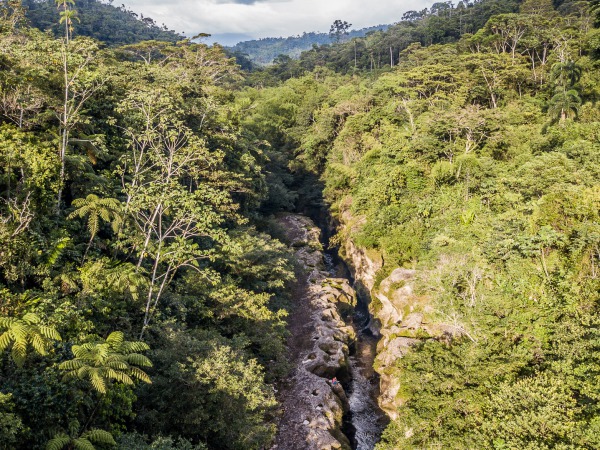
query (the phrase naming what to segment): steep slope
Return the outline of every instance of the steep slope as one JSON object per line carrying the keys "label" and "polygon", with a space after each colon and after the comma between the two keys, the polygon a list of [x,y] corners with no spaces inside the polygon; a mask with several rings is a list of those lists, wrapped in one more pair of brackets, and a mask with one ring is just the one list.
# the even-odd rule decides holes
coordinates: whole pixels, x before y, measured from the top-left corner
{"label": "steep slope", "polygon": [[[382,374],[382,404],[394,419],[378,448],[598,448],[600,352],[598,250],[600,220],[598,123],[599,45],[596,12],[587,4],[562,2],[558,11],[550,1],[528,0],[517,13],[493,15],[482,28],[450,45],[407,45],[395,70],[367,78],[335,75],[321,68],[272,89],[247,91],[244,98],[256,102],[256,108],[246,119],[249,128],[269,138],[274,148],[291,149],[287,163],[296,175],[296,184],[287,182],[291,194],[297,193],[305,205],[315,208],[327,204],[340,226],[335,241],[353,248],[346,250],[378,321],[372,327],[383,335],[376,369]],[[318,183],[306,173],[318,174],[325,187],[324,200],[313,192]],[[349,57],[340,48],[332,50],[333,58]]]}
{"label": "steep slope", "polygon": [[[171,42],[176,42],[184,38],[177,32],[168,29],[165,25],[159,26],[154,20],[149,17],[140,16],[122,6],[113,6],[112,2],[106,3],[99,0],[76,0],[74,6],[78,13],[77,20],[73,21],[75,35],[88,36],[113,46],[131,44],[148,40],[155,40]],[[22,3],[27,9],[26,15],[32,26],[44,31],[51,30],[59,36],[63,31],[59,24],[59,13],[54,0],[26,0]]]}

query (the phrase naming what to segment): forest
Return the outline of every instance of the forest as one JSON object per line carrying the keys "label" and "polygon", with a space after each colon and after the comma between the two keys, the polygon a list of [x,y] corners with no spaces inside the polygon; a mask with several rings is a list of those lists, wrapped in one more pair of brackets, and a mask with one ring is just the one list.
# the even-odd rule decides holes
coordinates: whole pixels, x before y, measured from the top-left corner
{"label": "forest", "polygon": [[400,267],[416,270],[415,298],[428,322],[443,324],[449,331],[439,337],[417,332],[415,347],[384,370],[400,381],[398,414],[385,430],[377,449],[600,449],[600,1],[500,0],[436,4],[430,10],[409,13],[387,30],[307,50],[297,60],[281,57],[269,68],[245,70],[222,47],[193,42],[121,10],[112,23],[112,41],[83,18],[101,14],[92,0],[44,2],[5,0],[0,9],[0,449],[265,449],[273,442],[280,413],[275,388],[290,370],[285,341],[296,263],[272,217],[283,210],[311,214],[325,208],[339,228],[332,244],[350,241],[383,260],[376,284]]}
{"label": "forest", "polygon": [[[336,41],[335,36],[327,33],[305,32],[301,35],[288,37],[268,38],[240,42],[230,48],[232,53],[247,57],[253,63],[257,65],[267,65],[272,63],[278,56],[283,55],[296,59],[305,51],[309,50],[314,46],[328,45]],[[361,37],[373,32],[388,29],[387,25],[380,25],[362,29],[349,31],[344,36],[345,40]]]}

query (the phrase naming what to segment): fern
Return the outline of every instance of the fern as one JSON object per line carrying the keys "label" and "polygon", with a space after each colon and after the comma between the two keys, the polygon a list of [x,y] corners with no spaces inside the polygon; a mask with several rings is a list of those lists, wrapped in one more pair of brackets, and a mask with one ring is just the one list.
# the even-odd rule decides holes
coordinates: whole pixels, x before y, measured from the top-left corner
{"label": "fern", "polygon": [[93,444],[88,440],[84,438],[79,438],[74,440],[73,441],[73,445],[75,449],[80,450],[96,450]]}
{"label": "fern", "polygon": [[[67,447],[69,447],[80,450],[97,450],[93,443],[98,444],[115,446],[117,445],[111,433],[98,429],[92,429],[77,437],[70,436],[65,433],[60,433],[54,436],[46,445],[46,450],[62,450]],[[73,434],[77,432],[76,430],[72,430]],[[76,428],[79,428],[78,424]]]}
{"label": "fern", "polygon": [[58,240],[54,245],[53,249],[49,252],[48,257],[46,262],[46,266],[50,268],[55,265],[55,264],[63,253],[63,251],[71,240],[69,237],[65,237]]}
{"label": "fern", "polygon": [[72,351],[75,358],[60,364],[59,368],[65,372],[64,378],[76,378],[88,381],[94,389],[102,394],[106,393],[111,381],[127,385],[133,385],[135,380],[151,383],[150,377],[139,367],[151,367],[152,363],[147,357],[134,351],[144,351],[149,349],[148,345],[142,342],[132,342],[124,340],[124,333],[117,331],[110,334],[105,341],[73,345]]}
{"label": "fern", "polygon": [[21,319],[5,317],[0,317],[0,330],[4,329],[4,331],[0,336],[0,351],[5,351],[12,345],[11,352],[11,356],[14,362],[19,366],[23,365],[27,356],[27,348],[30,344],[35,352],[41,355],[47,355],[48,351],[51,346],[53,341],[61,341],[60,334],[53,328],[48,326],[42,325],[40,317],[33,313],[26,313]]}
{"label": "fern", "polygon": [[83,434],[82,437],[83,437],[94,443],[100,444],[113,445],[117,445],[111,433],[103,430],[97,429],[93,429]]}
{"label": "fern", "polygon": [[113,232],[117,233],[120,226],[123,220],[121,214],[121,204],[117,199],[111,198],[103,199],[94,194],[90,194],[84,199],[80,198],[73,201],[72,204],[77,209],[68,216],[68,219],[88,217],[87,227],[90,235],[90,238],[84,254],[84,260],[90,248],[94,238],[98,232],[100,227],[100,220],[111,223]]}
{"label": "fern", "polygon": [[46,450],[61,450],[71,443],[72,439],[64,433],[59,433],[52,439],[48,442],[46,446]]}
{"label": "fern", "polygon": [[106,342],[108,345],[113,346],[119,346],[123,343],[124,339],[124,334],[121,332],[113,332],[107,337]]}

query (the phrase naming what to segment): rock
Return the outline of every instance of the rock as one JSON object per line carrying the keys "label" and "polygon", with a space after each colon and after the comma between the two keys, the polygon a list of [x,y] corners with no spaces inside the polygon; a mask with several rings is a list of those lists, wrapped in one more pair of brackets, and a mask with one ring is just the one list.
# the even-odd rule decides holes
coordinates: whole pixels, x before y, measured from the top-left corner
{"label": "rock", "polygon": [[400,389],[400,383],[396,377],[385,374],[382,374],[380,378],[380,384],[382,393],[379,399],[379,405],[384,412],[389,416],[392,421],[398,418],[398,407],[402,405],[402,400],[398,399],[397,395]]}
{"label": "rock", "polygon": [[403,357],[410,349],[414,345],[420,340],[404,337],[397,337],[381,348],[381,351],[378,347],[378,354],[375,361],[378,365],[378,370],[382,371],[387,367],[392,366],[396,360]]}
{"label": "rock", "polygon": [[[329,380],[336,376],[341,382],[349,376],[348,348],[355,340],[354,330],[343,321],[343,316],[356,304],[356,295],[347,280],[328,278],[328,273],[324,271],[324,261],[319,236],[320,230],[306,217],[286,213],[278,219],[287,233],[297,259],[306,272],[307,288],[306,296],[298,300],[309,302],[311,308],[310,321],[307,328],[310,338],[305,351],[301,356],[290,384],[288,398],[292,401],[286,409],[285,415],[287,422],[281,428],[275,442],[280,448],[310,450],[321,450],[330,449],[351,450],[350,442],[341,430],[344,412],[349,410],[348,400],[341,384],[331,386]],[[305,435],[302,443],[297,442],[298,435]],[[291,417],[295,418],[293,426]]]}
{"label": "rock", "polygon": [[[378,253],[357,247],[350,237],[343,241],[343,257],[352,272],[357,288],[362,286],[361,294],[373,299],[368,308],[373,316],[368,326],[375,335],[383,336],[377,347],[377,356],[375,362],[375,369],[380,375],[380,388],[381,394],[379,400],[380,407],[394,420],[397,416],[397,410],[404,400],[399,396],[400,386],[397,376],[394,376],[394,364],[397,359],[403,357],[415,343],[422,339],[434,338],[441,339],[448,339],[457,333],[456,329],[451,329],[446,325],[430,322],[427,317],[432,315],[433,309],[428,303],[428,298],[415,295],[414,282],[418,271],[404,268],[396,268],[375,287],[375,282],[378,272],[383,266],[383,259]],[[353,217],[347,208],[341,215],[344,229],[342,235],[348,236],[357,231],[366,223],[366,219]]]}

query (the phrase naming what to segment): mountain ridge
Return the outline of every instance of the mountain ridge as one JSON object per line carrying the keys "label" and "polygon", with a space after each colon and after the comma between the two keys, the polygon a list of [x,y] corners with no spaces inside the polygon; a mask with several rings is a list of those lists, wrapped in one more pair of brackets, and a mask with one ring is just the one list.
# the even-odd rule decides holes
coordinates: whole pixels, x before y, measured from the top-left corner
{"label": "mountain ridge", "polygon": [[[240,42],[233,46],[229,46],[228,49],[233,52],[245,55],[254,63],[260,65],[268,65],[273,63],[277,56],[282,55],[286,55],[295,59],[299,58],[302,52],[309,50],[315,45],[324,45],[333,43],[334,39],[328,33],[320,32],[305,32],[301,35],[285,37],[270,37],[244,41]],[[387,30],[391,25],[381,24],[356,30],[352,30],[342,39],[345,41],[359,37],[363,37],[372,32]]]}

